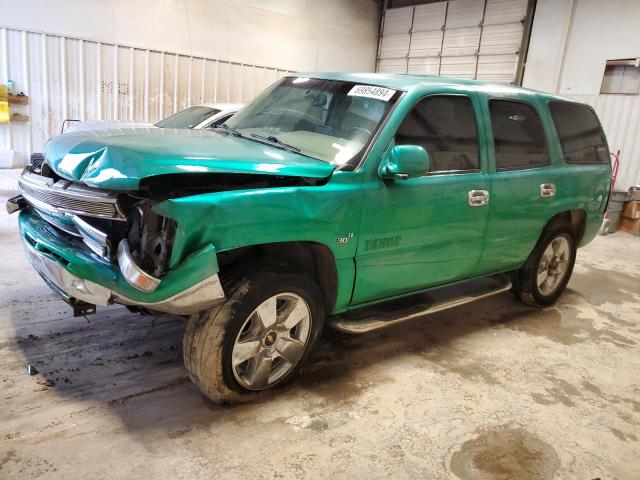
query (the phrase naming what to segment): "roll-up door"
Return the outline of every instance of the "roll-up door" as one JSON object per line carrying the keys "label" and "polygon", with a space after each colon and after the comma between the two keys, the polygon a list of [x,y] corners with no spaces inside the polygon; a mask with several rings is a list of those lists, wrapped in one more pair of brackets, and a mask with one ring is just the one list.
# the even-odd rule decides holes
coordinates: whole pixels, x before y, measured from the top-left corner
{"label": "roll-up door", "polygon": [[441,75],[484,80],[502,83],[518,83],[519,59],[527,24],[531,22],[527,17],[530,0],[450,0],[441,2],[398,8],[390,8],[385,11],[377,65],[377,72]]}

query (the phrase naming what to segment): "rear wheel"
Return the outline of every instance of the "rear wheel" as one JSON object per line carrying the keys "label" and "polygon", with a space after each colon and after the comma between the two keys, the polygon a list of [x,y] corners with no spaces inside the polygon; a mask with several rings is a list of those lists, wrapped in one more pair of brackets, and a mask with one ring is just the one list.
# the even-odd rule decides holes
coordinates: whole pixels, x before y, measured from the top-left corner
{"label": "rear wheel", "polygon": [[573,270],[576,254],[576,243],[571,229],[566,225],[562,224],[548,227],[543,234],[538,243],[521,269],[515,273],[514,291],[522,302],[535,306],[545,306],[553,304],[565,289]]}
{"label": "rear wheel", "polygon": [[270,265],[253,273],[241,275],[239,280],[227,289],[228,298],[223,305],[189,320],[183,341],[185,366],[192,380],[208,398],[218,403],[242,402],[253,399],[260,392],[281,386],[297,374],[308,358],[322,330],[324,322],[324,311],[320,289],[310,277],[285,265]]}

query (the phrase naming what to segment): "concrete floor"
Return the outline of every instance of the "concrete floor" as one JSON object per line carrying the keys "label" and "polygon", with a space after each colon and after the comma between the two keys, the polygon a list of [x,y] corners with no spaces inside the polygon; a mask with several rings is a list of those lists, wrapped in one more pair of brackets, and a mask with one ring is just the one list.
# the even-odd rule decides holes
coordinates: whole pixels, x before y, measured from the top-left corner
{"label": "concrete floor", "polygon": [[[415,321],[395,329],[358,337],[327,335],[304,376],[294,384],[258,402],[231,408],[207,404],[186,377],[181,361],[182,322],[168,317],[157,319],[132,315],[119,306],[101,310],[88,321],[71,317],[68,307],[56,298],[28,266],[18,242],[16,218],[0,215],[0,247],[3,271],[0,277],[0,478],[116,478],[139,479],[305,478],[548,479],[639,479],[640,473],[640,239],[620,234],[598,238],[580,253],[570,286],[556,307],[535,311],[518,303],[508,294]],[[34,364],[41,374],[29,377],[25,365]]]}

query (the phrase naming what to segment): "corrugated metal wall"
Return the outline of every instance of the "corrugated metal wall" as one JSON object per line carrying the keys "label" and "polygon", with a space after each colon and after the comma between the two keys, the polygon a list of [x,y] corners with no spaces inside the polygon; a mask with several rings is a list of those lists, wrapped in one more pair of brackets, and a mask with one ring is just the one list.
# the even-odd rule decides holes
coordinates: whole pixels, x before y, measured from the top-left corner
{"label": "corrugated metal wall", "polygon": [[508,83],[514,83],[516,79],[519,54],[523,36],[528,0],[452,0],[410,7],[386,9],[378,57],[378,71],[390,73],[407,73],[441,75]]}
{"label": "corrugated metal wall", "polygon": [[626,190],[633,185],[640,185],[640,95],[571,95],[563,94],[563,96],[577,101],[590,104],[596,110],[605,131],[610,149],[613,153],[620,149],[620,166],[615,188],[617,190]]}
{"label": "corrugated metal wall", "polygon": [[[528,0],[450,0],[422,5],[388,9],[385,14],[379,48],[377,69],[381,72],[444,75],[465,78],[474,78],[497,82],[513,83],[516,77]],[[572,95],[562,94],[567,97],[590,104],[595,108],[601,120],[612,151],[621,150],[621,162],[616,189],[625,190],[632,185],[640,185],[640,95]]]}
{"label": "corrugated metal wall", "polygon": [[31,98],[28,106],[12,106],[12,111],[28,115],[31,121],[0,124],[0,150],[14,150],[16,166],[25,165],[32,152],[41,152],[47,138],[60,132],[63,121],[67,118],[86,120],[117,120],[141,122],[153,122],[188,106],[208,102],[244,102],[290,71],[282,68],[235,63],[209,58],[187,56],[172,52],[149,50],[34,32],[0,28],[0,81],[11,79],[14,83],[14,90],[23,92]]}

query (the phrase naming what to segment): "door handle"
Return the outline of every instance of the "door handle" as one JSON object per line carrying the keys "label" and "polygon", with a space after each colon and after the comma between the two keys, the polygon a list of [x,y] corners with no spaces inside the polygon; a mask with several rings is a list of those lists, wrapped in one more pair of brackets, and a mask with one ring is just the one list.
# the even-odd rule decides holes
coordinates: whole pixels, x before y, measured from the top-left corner
{"label": "door handle", "polygon": [[471,190],[468,194],[468,205],[471,207],[478,207],[487,205],[489,202],[489,192],[485,190]]}
{"label": "door handle", "polygon": [[555,196],[556,194],[556,185],[552,183],[545,183],[540,185],[540,196],[543,198],[551,198]]}

